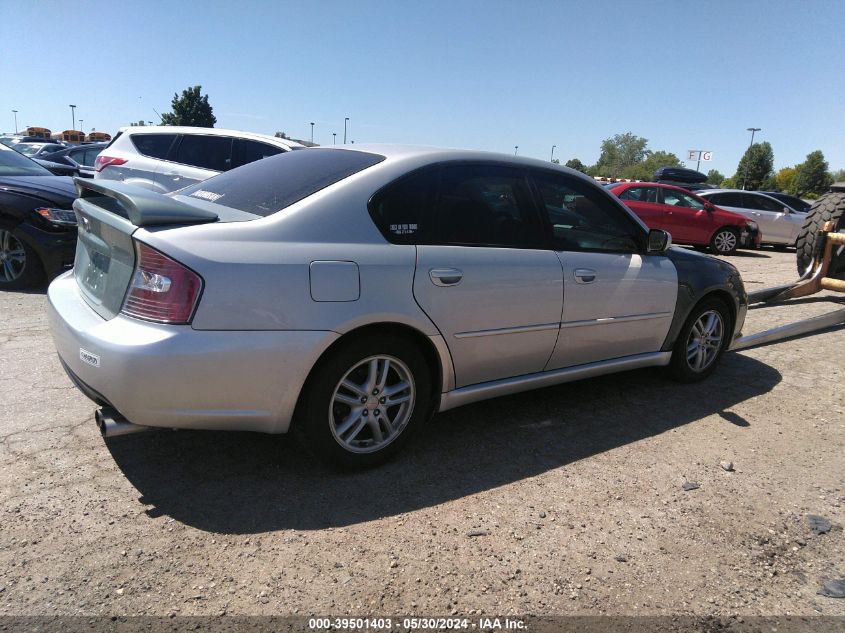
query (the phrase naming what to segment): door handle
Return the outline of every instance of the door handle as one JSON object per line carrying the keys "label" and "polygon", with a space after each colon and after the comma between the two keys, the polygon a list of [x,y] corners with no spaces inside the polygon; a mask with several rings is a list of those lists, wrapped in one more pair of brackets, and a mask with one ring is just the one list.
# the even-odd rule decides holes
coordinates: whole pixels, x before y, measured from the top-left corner
{"label": "door handle", "polygon": [[597,272],[592,269],[577,269],[573,272],[577,283],[584,284],[589,284],[595,282],[597,278]]}
{"label": "door handle", "polygon": [[462,279],[463,274],[461,270],[453,268],[444,268],[440,269],[430,269],[429,274],[431,279],[434,284],[442,287],[458,285]]}

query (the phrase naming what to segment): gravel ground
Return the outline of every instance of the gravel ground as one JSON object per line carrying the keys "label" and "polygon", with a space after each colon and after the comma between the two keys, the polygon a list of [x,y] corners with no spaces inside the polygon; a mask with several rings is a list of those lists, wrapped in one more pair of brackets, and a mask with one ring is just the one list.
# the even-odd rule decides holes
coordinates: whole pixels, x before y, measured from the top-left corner
{"label": "gravel ground", "polygon": [[[678,385],[647,369],[502,398],[440,414],[399,460],[364,474],[337,474],[315,464],[290,438],[243,433],[164,431],[102,440],[93,423],[93,405],[73,387],[61,369],[47,329],[44,292],[0,294],[0,615],[418,614],[423,615],[530,614],[845,615],[845,601],[817,594],[824,581],[844,577],[845,425],[843,390],[845,332],[843,328],[726,356],[718,372],[702,384]],[[795,254],[763,250],[732,257],[751,290],[793,279]],[[746,333],[831,309],[812,297],[795,306],[751,311]],[[812,533],[806,515],[821,515],[833,525],[825,535]]]}

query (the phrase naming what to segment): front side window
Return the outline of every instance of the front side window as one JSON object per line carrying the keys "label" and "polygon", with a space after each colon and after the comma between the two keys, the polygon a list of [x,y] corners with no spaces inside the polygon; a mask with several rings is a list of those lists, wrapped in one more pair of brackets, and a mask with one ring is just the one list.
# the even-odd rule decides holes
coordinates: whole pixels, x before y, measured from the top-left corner
{"label": "front side window", "polygon": [[199,168],[221,172],[229,170],[231,163],[232,138],[220,136],[184,135],[176,151],[175,162]]}
{"label": "front side window", "polygon": [[134,134],[129,137],[132,143],[140,154],[148,157],[160,159],[166,159],[172,143],[177,136],[173,134]]}
{"label": "front side window", "polygon": [[535,211],[525,175],[522,170],[498,165],[472,164],[442,165],[439,196],[434,211],[432,223],[425,234],[431,243],[444,244],[521,248],[543,248],[546,244],[542,225]]}
{"label": "front side window", "polygon": [[642,233],[642,229],[602,192],[586,183],[564,175],[540,172],[533,175],[546,213],[552,227],[554,249],[561,251],[585,251],[638,252],[638,239]]}
{"label": "front side window", "polygon": [[700,210],[704,209],[704,203],[693,196],[679,191],[664,189],[664,200],[672,199],[672,202],[667,202],[665,203],[686,208],[690,208],[696,210]]}
{"label": "front side window", "polygon": [[743,196],[745,208],[783,213],[783,204],[764,196],[745,193]]}

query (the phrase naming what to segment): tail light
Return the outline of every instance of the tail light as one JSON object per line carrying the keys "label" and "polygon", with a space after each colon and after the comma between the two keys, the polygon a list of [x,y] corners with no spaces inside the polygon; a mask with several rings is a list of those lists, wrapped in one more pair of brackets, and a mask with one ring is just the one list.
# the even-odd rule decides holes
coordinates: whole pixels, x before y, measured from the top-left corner
{"label": "tail light", "polygon": [[127,295],[120,313],[141,319],[172,324],[189,324],[204,284],[201,277],[183,265],[149,246],[135,241],[136,265]]}
{"label": "tail light", "polygon": [[95,162],[95,171],[99,172],[106,167],[111,166],[117,166],[125,164],[127,161],[127,159],[112,157],[101,154],[96,157]]}

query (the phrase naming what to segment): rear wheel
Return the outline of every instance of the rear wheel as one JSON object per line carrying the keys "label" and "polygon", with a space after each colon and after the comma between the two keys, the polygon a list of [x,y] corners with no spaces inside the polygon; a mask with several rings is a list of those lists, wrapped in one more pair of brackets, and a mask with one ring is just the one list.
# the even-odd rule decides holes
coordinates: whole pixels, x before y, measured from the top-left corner
{"label": "rear wheel", "polygon": [[724,302],[716,298],[710,298],[702,301],[694,308],[681,330],[672,351],[672,356],[669,368],[672,377],[681,382],[694,382],[704,379],[713,372],[728,344],[731,331],[730,313]]}
{"label": "rear wheel", "polygon": [[735,228],[729,227],[722,227],[716,231],[711,240],[710,246],[711,250],[717,254],[724,255],[730,255],[736,252],[739,242],[739,233]]}
{"label": "rear wheel", "polygon": [[15,232],[10,226],[0,225],[0,290],[20,290],[31,286],[38,282],[43,276],[43,269],[36,253],[28,244],[16,236]]}
{"label": "rear wheel", "polygon": [[[821,232],[825,223],[829,221],[834,222],[834,230],[845,228],[845,193],[837,192],[831,192],[818,199],[812,206],[798,236],[796,245],[797,253],[797,268],[800,275],[804,275],[811,267],[816,256],[820,249],[820,242],[817,237]],[[845,279],[845,253],[837,255],[835,250],[828,273],[829,277]]]}
{"label": "rear wheel", "polygon": [[371,336],[344,344],[316,367],[304,390],[297,414],[297,422],[310,448],[328,464],[354,468],[373,466],[391,457],[409,440],[412,433],[428,416],[431,405],[431,376],[423,354],[411,343],[396,335]]}

